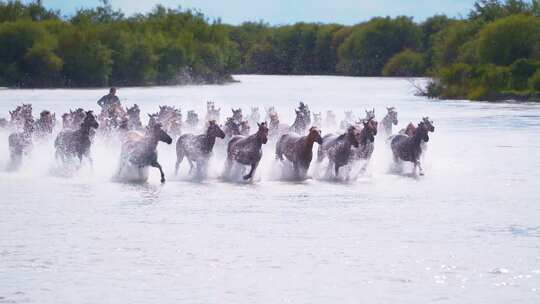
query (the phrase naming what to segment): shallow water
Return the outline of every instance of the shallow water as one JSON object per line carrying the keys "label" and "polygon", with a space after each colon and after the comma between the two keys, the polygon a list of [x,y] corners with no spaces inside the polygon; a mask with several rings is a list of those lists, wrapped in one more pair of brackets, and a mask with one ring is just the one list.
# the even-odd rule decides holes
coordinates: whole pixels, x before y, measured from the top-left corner
{"label": "shallow water", "polygon": [[[540,191],[538,187],[540,176],[540,105],[508,103],[473,103],[465,101],[432,101],[414,96],[410,83],[403,79],[323,77],[236,76],[242,82],[223,86],[121,88],[118,92],[124,104],[138,103],[144,112],[155,112],[159,104],[181,105],[184,113],[193,108],[201,114],[208,100],[213,100],[225,111],[232,106],[276,106],[284,122],[291,123],[293,110],[299,99],[309,104],[313,113],[333,109],[341,120],[345,108],[363,116],[364,108],[375,107],[378,120],[382,119],[386,106],[395,106],[399,113],[399,128],[426,115],[433,119],[436,127],[424,160],[425,177],[391,173],[387,147],[379,137],[367,174],[349,183],[310,180],[298,183],[275,180],[272,147],[267,147],[256,181],[250,184],[225,183],[217,179],[223,167],[223,155],[215,155],[207,181],[194,183],[186,175],[186,163],[180,177],[173,177],[174,146],[159,145],[160,159],[169,181],[161,186],[157,170],[150,170],[150,180],[144,184],[117,183],[110,180],[116,169],[119,150],[115,143],[98,140],[93,148],[94,168],[85,166],[76,174],[60,174],[55,168],[52,143],[38,144],[18,172],[0,172],[0,303],[349,303],[536,303],[540,302]],[[35,114],[45,108],[61,113],[72,107],[96,108],[95,102],[106,90],[0,90],[0,117],[22,102],[33,102]],[[8,163],[7,132],[0,133],[0,168]]]}

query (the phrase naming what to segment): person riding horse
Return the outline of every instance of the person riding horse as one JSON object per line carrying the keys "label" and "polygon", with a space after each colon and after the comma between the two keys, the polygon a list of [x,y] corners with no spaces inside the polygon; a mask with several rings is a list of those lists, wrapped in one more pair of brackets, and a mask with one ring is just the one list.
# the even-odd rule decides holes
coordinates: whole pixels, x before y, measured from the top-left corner
{"label": "person riding horse", "polygon": [[101,107],[103,112],[114,106],[118,106],[121,107],[121,103],[119,99],[116,95],[116,88],[112,87],[114,88],[110,88],[109,94],[106,95],[101,98],[97,101],[97,104]]}

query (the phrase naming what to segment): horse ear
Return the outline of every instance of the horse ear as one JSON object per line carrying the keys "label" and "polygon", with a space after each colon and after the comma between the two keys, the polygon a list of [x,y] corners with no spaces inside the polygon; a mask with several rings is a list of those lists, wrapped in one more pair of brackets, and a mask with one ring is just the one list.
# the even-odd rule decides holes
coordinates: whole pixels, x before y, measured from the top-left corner
{"label": "horse ear", "polygon": [[261,127],[261,123],[259,123],[257,122],[258,127],[260,128]]}

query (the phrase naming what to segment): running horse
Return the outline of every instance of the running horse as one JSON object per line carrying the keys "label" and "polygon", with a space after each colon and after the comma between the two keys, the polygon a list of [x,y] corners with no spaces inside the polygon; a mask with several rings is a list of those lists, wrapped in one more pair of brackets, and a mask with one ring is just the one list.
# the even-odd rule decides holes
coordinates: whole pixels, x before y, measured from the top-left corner
{"label": "running horse", "polygon": [[359,144],[358,140],[359,136],[359,131],[356,126],[351,125],[347,129],[345,133],[338,136],[333,134],[329,134],[323,137],[323,144],[318,147],[317,162],[320,163],[327,157],[329,161],[327,169],[328,176],[333,167],[335,176],[338,176],[340,167],[347,165],[351,159],[352,147],[358,148]]}
{"label": "running horse", "polygon": [[374,141],[376,134],[377,136],[378,124],[375,119],[372,118],[358,123],[362,125],[362,128],[358,135],[358,142],[359,144],[357,148],[352,148],[351,159],[355,161],[365,160],[360,172],[365,172],[370,160],[374,150]]}
{"label": "running horse", "polygon": [[387,107],[387,112],[386,116],[382,119],[379,128],[381,132],[382,130],[384,138],[387,138],[392,135],[392,125],[397,125],[398,123],[398,114],[394,107]]}
{"label": "running horse", "polygon": [[9,169],[14,169],[20,166],[23,156],[28,155],[31,150],[33,145],[32,140],[32,134],[34,130],[34,123],[33,119],[29,118],[25,122],[22,132],[13,133],[9,135],[8,140],[10,155],[10,162]]}
{"label": "running horse", "polygon": [[135,104],[131,107],[126,107],[127,120],[127,124],[125,127],[129,130],[141,130],[143,129],[142,124],[140,117],[140,110],[139,105]]}
{"label": "running horse", "polygon": [[307,135],[305,136],[300,136],[295,133],[289,133],[281,136],[276,145],[276,159],[277,159],[283,162],[285,158],[293,164],[295,174],[298,179],[305,179],[313,157],[313,146],[315,142],[322,146],[323,141],[320,128],[315,127],[311,127]]}
{"label": "running horse", "polygon": [[209,121],[207,130],[205,134],[197,135],[189,134],[185,134],[179,137],[176,144],[176,152],[177,158],[175,166],[175,174],[178,174],[179,165],[186,156],[190,166],[190,174],[194,167],[194,163],[196,164],[199,174],[205,174],[208,161],[210,159],[215,144],[216,138],[225,138],[225,133],[215,121]]}
{"label": "running horse", "polygon": [[417,167],[419,170],[419,175],[425,175],[421,166],[420,159],[422,152],[422,142],[429,142],[429,132],[434,132],[435,129],[432,121],[428,117],[424,117],[415,130],[413,135],[411,136],[400,134],[394,136],[391,141],[391,148],[395,163],[401,160],[411,162],[414,164],[413,173],[415,175]]}
{"label": "running horse", "polygon": [[93,162],[90,153],[91,143],[92,145],[91,134],[92,129],[97,129],[99,125],[92,111],[87,111],[83,120],[78,130],[65,130],[60,132],[57,136],[55,142],[56,154],[56,158],[60,159],[64,162],[73,158],[76,156],[81,164],[83,159],[85,156],[92,164]]}
{"label": "running horse", "polygon": [[258,123],[258,131],[254,134],[246,137],[241,135],[233,137],[230,141],[227,148],[227,158],[224,172],[224,176],[229,176],[234,161],[242,165],[251,166],[250,172],[246,175],[242,176],[244,180],[248,180],[252,178],[262,157],[262,145],[267,143],[268,139],[268,128],[266,122]]}
{"label": "running horse", "polygon": [[121,176],[122,171],[124,166],[135,166],[138,170],[139,176],[142,176],[142,169],[149,166],[159,169],[161,177],[161,183],[165,183],[165,175],[161,166],[158,161],[157,145],[160,141],[168,144],[172,144],[172,138],[162,129],[162,125],[159,123],[154,123],[153,125],[148,127],[146,132],[144,135],[135,131],[128,132],[127,138],[122,145],[121,158],[119,170],[117,176]]}
{"label": "running horse", "polygon": [[38,138],[42,138],[48,136],[52,134],[54,129],[56,119],[54,114],[47,110],[45,110],[40,113],[40,117],[35,123],[35,131],[36,135]]}

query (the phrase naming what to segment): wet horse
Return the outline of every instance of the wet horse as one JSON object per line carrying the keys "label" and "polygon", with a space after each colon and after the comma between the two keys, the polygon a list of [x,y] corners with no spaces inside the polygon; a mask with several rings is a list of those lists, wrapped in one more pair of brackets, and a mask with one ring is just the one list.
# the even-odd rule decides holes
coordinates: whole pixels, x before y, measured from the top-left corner
{"label": "wet horse", "polygon": [[321,135],[321,130],[316,127],[311,127],[307,136],[299,136],[298,134],[292,133],[285,134],[281,136],[276,145],[276,158],[284,162],[284,158],[292,162],[296,178],[301,179],[305,179],[308,170],[313,157],[313,145],[316,141],[320,146],[323,142]]}
{"label": "wet horse", "polygon": [[323,144],[319,146],[317,157],[317,162],[321,163],[327,156],[329,161],[327,169],[327,175],[334,167],[334,172],[336,177],[338,176],[340,167],[347,165],[351,159],[352,147],[358,148],[359,144],[358,140],[359,134],[359,130],[354,126],[349,126],[344,134],[338,136],[330,134],[323,137]]}
{"label": "wet horse", "polygon": [[428,117],[424,117],[421,122],[417,126],[413,136],[409,136],[400,134],[394,136],[391,141],[391,148],[395,164],[400,160],[414,163],[413,174],[416,173],[416,169],[419,168],[419,174],[424,176],[423,170],[421,166],[420,159],[422,152],[422,142],[429,142],[429,132],[434,132],[435,129],[432,121]]}
{"label": "wet horse", "polygon": [[248,121],[253,125],[254,125],[260,121],[261,117],[259,111],[259,107],[251,107],[251,113],[250,113]]}
{"label": "wet horse", "polygon": [[35,122],[35,126],[36,136],[40,138],[47,136],[52,134],[54,127],[56,119],[55,118],[55,114],[51,114],[51,112],[47,110],[45,110],[40,113],[40,118]]}
{"label": "wet horse", "polygon": [[267,143],[268,139],[268,128],[266,122],[258,124],[258,131],[254,134],[250,136],[236,136],[232,138],[227,147],[227,159],[225,167],[224,176],[229,176],[233,163],[236,162],[242,165],[247,165],[251,166],[250,172],[242,177],[245,180],[252,178],[262,157],[262,145]]}
{"label": "wet horse", "polygon": [[175,166],[175,174],[178,173],[179,166],[185,156],[190,164],[190,174],[194,167],[194,163],[196,163],[198,172],[204,174],[205,172],[208,161],[211,157],[216,138],[225,138],[225,134],[223,131],[215,121],[209,121],[207,130],[205,134],[197,135],[189,134],[185,134],[179,137],[176,144],[176,150],[177,160]]}
{"label": "wet horse", "polygon": [[208,101],[207,104],[207,111],[205,119],[207,121],[215,120],[218,124],[220,121],[220,112],[221,108],[216,108],[215,103],[211,101]]}
{"label": "wet horse", "polygon": [[351,156],[353,161],[366,160],[361,169],[361,172],[365,172],[370,159],[374,150],[374,140],[377,133],[378,125],[377,121],[373,119],[369,119],[369,120],[361,122],[362,126],[362,130],[358,133],[358,142],[359,144],[357,148],[352,148]]}
{"label": "wet horse", "polygon": [[146,133],[143,135],[135,131],[130,132],[126,141],[122,144],[121,162],[118,174],[120,177],[124,166],[135,166],[138,170],[139,176],[142,176],[142,168],[149,166],[159,169],[161,177],[161,182],[165,183],[165,176],[162,168],[158,161],[157,145],[161,141],[171,145],[172,139],[162,128],[161,123],[156,123],[148,127]]}
{"label": "wet horse", "polygon": [[34,121],[31,119],[26,119],[22,132],[14,133],[10,134],[8,138],[9,149],[10,153],[10,162],[9,169],[15,169],[20,165],[22,161],[22,157],[29,154],[31,150],[33,145],[32,140],[32,134],[34,130]]}
{"label": "wet horse", "polygon": [[86,111],[85,117],[78,130],[64,130],[57,135],[55,142],[56,154],[56,159],[60,158],[63,162],[77,156],[81,163],[84,156],[92,163],[92,158],[90,157],[91,137],[91,129],[97,129],[99,125],[92,111]]}
{"label": "wet horse", "polygon": [[323,122],[322,117],[322,113],[320,112],[318,113],[313,113],[313,126],[321,127]]}
{"label": "wet horse", "polygon": [[125,127],[129,130],[142,130],[142,123],[140,117],[140,109],[138,105],[134,104],[131,108],[126,107],[127,120],[127,124]]}
{"label": "wet horse", "polygon": [[224,127],[224,131],[228,139],[232,138],[232,137],[237,135],[241,135],[241,124],[232,118],[232,117],[228,117]]}
{"label": "wet horse", "polygon": [[307,126],[311,125],[311,113],[308,105],[303,102],[299,102],[298,112],[299,111],[301,111],[303,113],[305,122]]}
{"label": "wet horse", "polygon": [[387,107],[387,112],[386,116],[382,119],[379,128],[381,132],[382,130],[384,138],[388,138],[388,136],[392,135],[392,125],[397,125],[398,123],[398,114],[394,107]]}

